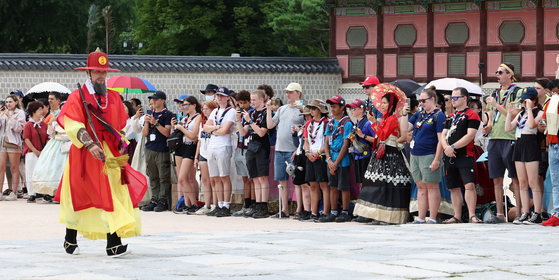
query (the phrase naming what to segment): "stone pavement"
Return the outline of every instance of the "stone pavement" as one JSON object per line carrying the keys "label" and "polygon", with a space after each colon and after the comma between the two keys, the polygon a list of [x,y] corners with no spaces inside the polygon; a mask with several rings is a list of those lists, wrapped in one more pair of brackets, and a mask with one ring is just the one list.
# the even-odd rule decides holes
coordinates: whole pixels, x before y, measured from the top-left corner
{"label": "stone pavement", "polygon": [[[213,230],[202,232],[168,232],[150,233],[124,240],[130,244],[131,254],[119,259],[110,259],[105,255],[105,240],[92,241],[78,237],[82,254],[78,256],[67,255],[62,251],[63,238],[5,240],[0,241],[0,278],[15,279],[197,279],[224,278],[265,279],[393,279],[421,278],[438,279],[454,277],[462,279],[559,279],[559,254],[559,229],[539,226],[466,224],[450,225],[422,225],[374,226],[351,223],[346,225],[302,223],[297,221],[258,220],[239,218],[212,218],[174,215],[169,212],[151,215],[142,215],[144,220],[160,217],[183,221],[187,229],[189,220],[212,225]],[[246,231],[230,231],[220,229],[221,224],[226,225],[231,222],[243,225]],[[270,222],[288,229],[261,230],[261,225]],[[306,224],[306,228],[297,228],[301,224]]]}

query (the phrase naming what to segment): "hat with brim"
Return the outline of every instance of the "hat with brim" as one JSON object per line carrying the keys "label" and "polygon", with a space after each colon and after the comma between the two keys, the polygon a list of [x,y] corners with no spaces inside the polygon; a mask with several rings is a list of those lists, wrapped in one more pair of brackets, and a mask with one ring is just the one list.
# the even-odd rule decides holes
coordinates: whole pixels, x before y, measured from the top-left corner
{"label": "hat with brim", "polygon": [[110,71],[119,71],[121,70],[109,68],[109,62],[107,54],[104,53],[99,51],[95,51],[95,52],[90,53],[87,60],[87,66],[85,67],[79,67],[74,69],[77,70],[89,70]]}
{"label": "hat with brim", "polygon": [[343,98],[339,95],[335,95],[330,99],[329,99],[325,101],[329,104],[337,104],[341,106],[345,106],[346,104],[346,102],[344,98]]}
{"label": "hat with brim", "polygon": [[533,97],[537,97],[538,95],[538,94],[537,90],[533,87],[527,87],[521,90],[521,94],[519,98],[522,99],[529,99]]}
{"label": "hat with brim", "polygon": [[153,95],[148,97],[148,99],[162,99],[166,100],[166,95],[165,93],[161,91],[158,91],[153,94]]}
{"label": "hat with brim", "polygon": [[288,91],[295,91],[302,92],[302,88],[300,84],[298,83],[291,83],[283,90]]}
{"label": "hat with brim", "polygon": [[356,99],[355,101],[347,105],[347,107],[356,108],[360,108],[365,109],[367,106],[367,102],[364,100]]}
{"label": "hat with brim", "polygon": [[227,87],[222,87],[217,89],[216,94],[226,96],[231,96],[231,94]]}
{"label": "hat with brim", "polygon": [[207,91],[212,91],[216,92],[217,91],[219,87],[217,85],[211,84],[209,84],[207,85],[205,90],[201,90],[199,91],[203,94],[206,94]]}
{"label": "hat with brim", "polygon": [[311,107],[318,107],[322,114],[323,113],[328,113],[328,111],[326,108],[326,103],[323,101],[319,99],[313,99],[310,104],[306,105],[305,108],[309,108],[309,113]]}
{"label": "hat with brim", "polygon": [[189,95],[185,94],[183,94],[179,96],[179,97],[173,100],[176,102],[181,102],[185,100]]}
{"label": "hat with brim", "polygon": [[310,115],[311,111],[310,113],[310,108],[306,106],[303,108],[303,112],[299,114],[299,116]]}

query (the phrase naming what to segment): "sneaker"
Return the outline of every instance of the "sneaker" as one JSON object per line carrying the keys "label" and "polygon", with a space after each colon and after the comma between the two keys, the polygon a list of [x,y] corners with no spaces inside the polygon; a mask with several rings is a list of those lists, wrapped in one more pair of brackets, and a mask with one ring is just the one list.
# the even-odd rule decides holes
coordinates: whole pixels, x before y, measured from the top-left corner
{"label": "sneaker", "polygon": [[310,217],[312,213],[308,211],[303,211],[299,217],[298,221],[305,221],[309,219],[310,219]]}
{"label": "sneaker", "polygon": [[33,196],[31,196],[27,199],[27,203],[34,203],[36,202],[36,198],[33,194]]}
{"label": "sneaker", "polygon": [[168,208],[168,207],[167,203],[160,201],[159,203],[158,201],[156,208],[155,206],[153,210],[156,212],[163,212],[167,210]]}
{"label": "sneaker", "polygon": [[313,222],[318,221],[318,216],[309,212],[311,214],[306,217],[303,217],[306,219],[300,219],[300,221],[305,222]]}
{"label": "sneaker", "polygon": [[17,195],[15,193],[11,192],[5,199],[5,201],[16,201],[17,199]]}
{"label": "sneaker", "polygon": [[231,216],[231,213],[229,208],[223,207],[222,207],[220,211],[218,211],[215,215],[215,217],[227,217]]}
{"label": "sneaker", "polygon": [[45,196],[42,194],[37,193],[36,195],[35,193],[36,198],[42,198]]}
{"label": "sneaker", "polygon": [[553,215],[551,215],[549,219],[541,224],[544,226],[559,226],[559,218],[557,216]]}
{"label": "sneaker", "polygon": [[339,216],[335,218],[335,222],[340,223],[345,222],[349,222],[351,221],[351,217],[348,213],[342,212]]}
{"label": "sneaker", "polygon": [[24,194],[23,192],[18,190],[17,193],[17,198],[23,198]]}
{"label": "sneaker", "polygon": [[209,212],[205,214],[208,216],[215,216],[216,214],[220,209],[220,207],[214,205],[210,206],[212,207],[212,210]]}
{"label": "sneaker", "polygon": [[424,224],[427,222],[424,220],[422,221],[418,219],[414,220],[415,221],[408,223],[411,224]]}
{"label": "sneaker", "polygon": [[517,214],[517,216],[513,222],[513,224],[522,224],[530,218],[530,214],[528,213],[522,213],[522,216],[521,214],[519,218]]}
{"label": "sneaker", "polygon": [[232,216],[237,217],[243,217],[245,212],[248,211],[249,208],[245,208],[243,207],[242,209],[232,214]]}
{"label": "sneaker", "polygon": [[184,213],[184,214],[191,215],[195,215],[196,213],[199,209],[198,205],[192,205],[191,207],[187,208],[187,209]]}
{"label": "sneaker", "polygon": [[323,223],[335,222],[336,217],[337,216],[331,213],[327,214],[329,215],[322,216],[322,217],[318,219],[318,222]]}
{"label": "sneaker", "polygon": [[437,224],[439,223],[435,220],[429,218],[426,220],[426,224]]}
{"label": "sneaker", "polygon": [[149,204],[141,208],[143,209],[140,210],[145,211],[154,211],[154,209],[157,205],[157,203],[153,201],[152,200]]}
{"label": "sneaker", "polygon": [[255,209],[256,207],[257,206],[253,205],[249,208],[247,208],[242,216],[246,218],[252,217],[256,211]]}
{"label": "sneaker", "polygon": [[205,206],[204,206],[200,208],[194,213],[197,215],[205,215],[210,212],[213,208],[211,209]]}
{"label": "sneaker", "polygon": [[542,219],[541,214],[537,213],[533,213],[530,219],[527,220],[522,223],[530,225],[540,224],[542,223]]}
{"label": "sneaker", "polygon": [[358,217],[352,220],[352,221],[360,223],[368,223],[373,221],[373,219],[368,218],[360,216],[358,216]]}
{"label": "sneaker", "polygon": [[4,200],[4,196],[3,193],[0,193],[0,201],[3,201]]}
{"label": "sneaker", "polygon": [[31,197],[28,193],[24,193],[22,197],[24,199],[29,199]]}
{"label": "sneaker", "polygon": [[43,202],[52,203],[54,198],[53,196],[48,195],[44,195],[43,200],[42,198]]}
{"label": "sneaker", "polygon": [[262,205],[260,205],[260,208],[256,210],[252,217],[256,219],[263,218],[268,218],[269,216],[268,205],[266,204]]}
{"label": "sneaker", "polygon": [[173,209],[173,211],[172,212],[176,214],[184,214],[189,208],[188,206],[184,205],[181,206],[181,207]]}
{"label": "sneaker", "polygon": [[486,221],[484,222],[490,224],[506,223],[506,221],[505,220],[498,217],[499,216],[493,216],[493,215]]}

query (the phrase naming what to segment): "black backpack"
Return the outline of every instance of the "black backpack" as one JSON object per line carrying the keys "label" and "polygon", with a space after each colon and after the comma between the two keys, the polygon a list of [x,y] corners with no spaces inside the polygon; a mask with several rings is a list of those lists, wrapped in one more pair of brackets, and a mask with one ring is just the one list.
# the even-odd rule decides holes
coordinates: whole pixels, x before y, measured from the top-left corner
{"label": "black backpack", "polygon": [[182,145],[183,145],[183,141],[184,133],[181,131],[177,129],[176,130],[172,132],[166,141],[167,143],[167,148],[168,146],[170,152],[174,152],[175,151]]}

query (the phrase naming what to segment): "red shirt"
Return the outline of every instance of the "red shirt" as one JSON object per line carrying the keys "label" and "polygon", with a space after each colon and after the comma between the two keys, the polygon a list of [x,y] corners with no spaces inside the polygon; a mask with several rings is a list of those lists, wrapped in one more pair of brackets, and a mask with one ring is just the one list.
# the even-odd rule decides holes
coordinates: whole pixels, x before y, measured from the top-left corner
{"label": "red shirt", "polygon": [[[552,135],[548,133],[547,134],[547,139],[549,144],[555,144],[559,143],[559,137],[556,135]],[[546,119],[546,113],[548,106],[550,102],[547,102],[544,106],[544,113],[542,119]]]}
{"label": "red shirt", "polygon": [[[472,128],[477,130],[479,127],[481,122],[478,114],[474,111],[468,108],[464,109],[466,110],[460,112],[456,111],[448,117],[444,128],[450,130],[451,127],[455,126],[455,130],[448,139],[448,144],[451,145],[458,141],[468,133],[468,129]],[[466,147],[456,149],[456,155],[459,156],[465,155],[473,157],[474,140],[473,140],[468,143]]]}
{"label": "red shirt", "polygon": [[47,130],[48,124],[42,121],[34,129],[34,125],[30,120],[25,124],[23,132],[24,146],[22,155],[24,156],[28,153],[34,152],[28,146],[26,142],[25,144],[25,139],[29,139],[36,150],[42,151],[48,140]]}

